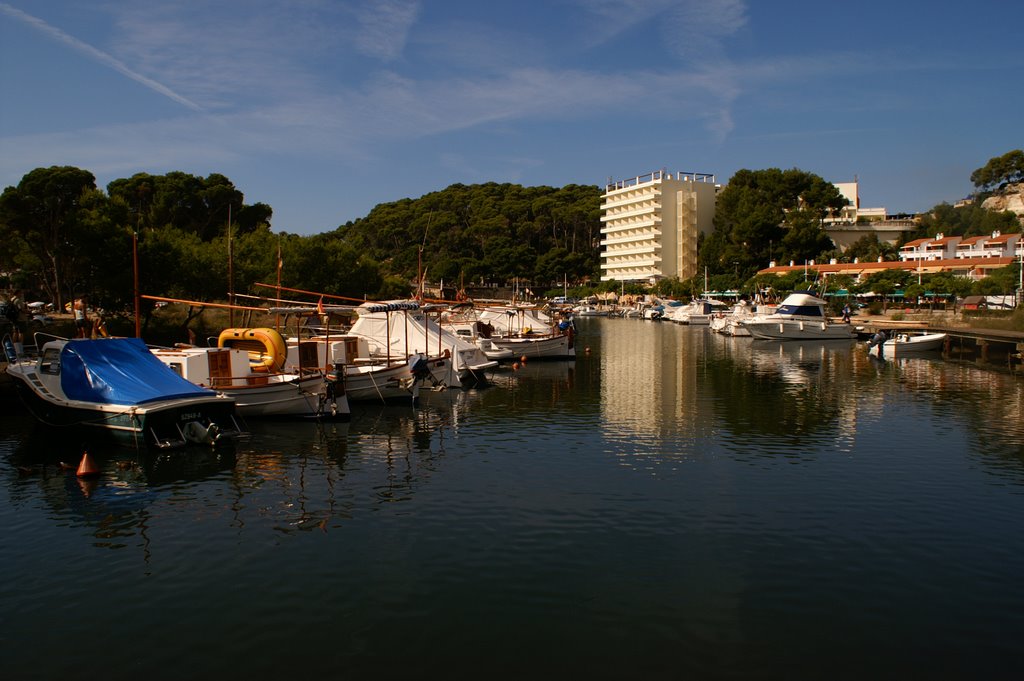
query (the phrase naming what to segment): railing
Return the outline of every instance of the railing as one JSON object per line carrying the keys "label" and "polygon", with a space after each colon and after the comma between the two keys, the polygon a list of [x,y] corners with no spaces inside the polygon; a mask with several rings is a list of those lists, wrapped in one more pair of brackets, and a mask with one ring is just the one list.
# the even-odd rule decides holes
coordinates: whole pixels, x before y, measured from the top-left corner
{"label": "railing", "polygon": [[715,183],[715,175],[706,173],[680,171],[675,174],[669,173],[665,170],[660,170],[619,181],[610,181],[606,186],[606,193],[612,191],[635,186],[659,180],[670,179],[676,179],[684,181]]}

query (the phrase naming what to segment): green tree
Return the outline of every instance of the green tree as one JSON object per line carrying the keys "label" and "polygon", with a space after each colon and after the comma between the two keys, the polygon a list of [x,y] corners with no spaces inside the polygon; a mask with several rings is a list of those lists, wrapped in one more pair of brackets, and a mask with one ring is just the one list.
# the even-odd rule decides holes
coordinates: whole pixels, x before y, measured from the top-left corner
{"label": "green tree", "polygon": [[137,174],[130,178],[114,180],[106,186],[108,194],[112,199],[119,199],[127,206],[135,224],[143,228],[170,226],[195,235],[207,242],[226,234],[229,217],[234,229],[240,234],[249,233],[269,224],[273,210],[265,204],[244,205],[244,195],[223,175],[214,173],[205,178],[177,171],[163,175]]}
{"label": "green tree", "polygon": [[898,259],[898,250],[896,246],[887,242],[879,240],[876,234],[868,234],[855,241],[843,254],[843,261],[852,262],[856,259],[861,262],[874,262],[881,258],[886,261],[894,261]]}
{"label": "green tree", "polygon": [[19,250],[24,256],[25,248],[35,251],[37,257],[23,259],[21,263],[35,263],[39,268],[39,275],[43,286],[55,304],[61,307],[66,299],[66,282],[82,280],[84,260],[77,252],[83,199],[96,189],[94,176],[90,172],[70,166],[52,166],[48,168],[38,168],[25,175],[16,187],[7,187],[0,197],[0,221],[9,235],[16,235],[23,242]]}
{"label": "green tree", "polygon": [[1020,226],[1016,215],[1010,211],[996,212],[983,208],[979,202],[957,206],[944,203],[936,206],[928,213],[921,217],[918,229],[905,237],[902,243],[916,239],[932,237],[940,233],[949,236],[977,236],[990,234],[996,231],[1007,233],[1018,230]]}
{"label": "green tree", "polygon": [[969,177],[976,187],[985,190],[992,190],[1005,184],[1024,181],[1024,151],[1018,149],[1006,153],[1001,156],[990,159],[984,167],[975,170]]}
{"label": "green tree", "polygon": [[760,171],[741,170],[734,174],[717,199],[713,233],[701,244],[700,264],[713,274],[727,272],[736,266],[746,279],[771,260],[800,262],[818,258],[822,252],[835,248],[824,232],[822,221],[828,214],[840,210],[847,202],[834,185],[813,174],[794,169],[784,171],[775,168]]}
{"label": "green tree", "polygon": [[[559,188],[488,183],[479,185],[456,184],[416,199],[406,199],[376,206],[367,216],[339,227],[332,235],[363,251],[380,264],[382,273],[415,279],[421,262],[431,281],[479,281],[481,277],[499,284],[525,278],[543,281],[556,267],[559,280],[565,274],[575,282],[589,277],[599,270],[600,244],[600,190],[594,186],[571,185]],[[537,254],[560,253],[540,263]]]}
{"label": "green tree", "polygon": [[900,269],[888,269],[870,274],[862,284],[862,289],[869,291],[883,297],[883,310],[887,307],[888,297],[892,295],[897,289],[902,289],[908,280],[909,274],[907,271]]}

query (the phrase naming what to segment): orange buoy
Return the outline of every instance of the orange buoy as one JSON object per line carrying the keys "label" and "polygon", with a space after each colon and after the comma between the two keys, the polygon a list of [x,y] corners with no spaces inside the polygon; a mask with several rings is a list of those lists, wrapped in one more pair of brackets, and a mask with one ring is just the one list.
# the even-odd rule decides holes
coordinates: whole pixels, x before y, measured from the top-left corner
{"label": "orange buoy", "polygon": [[523,354],[520,358],[520,362],[524,365],[527,361],[527,357],[524,355]]}
{"label": "orange buoy", "polygon": [[100,470],[87,451],[85,451],[82,458],[76,473],[77,477],[92,477],[100,474]]}
{"label": "orange buoy", "polygon": [[513,363],[512,366],[513,371],[517,371],[519,368],[519,363]]}

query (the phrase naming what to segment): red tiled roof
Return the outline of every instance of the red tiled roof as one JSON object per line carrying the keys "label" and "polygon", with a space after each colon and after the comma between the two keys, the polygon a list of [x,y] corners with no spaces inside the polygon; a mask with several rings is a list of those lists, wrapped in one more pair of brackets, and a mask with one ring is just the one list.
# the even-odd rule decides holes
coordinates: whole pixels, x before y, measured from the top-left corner
{"label": "red tiled roof", "polygon": [[1006,243],[1011,239],[1020,237],[1020,234],[1003,234],[993,237],[989,237],[988,241],[991,243]]}
{"label": "red tiled roof", "polygon": [[[916,271],[920,265],[915,261],[886,261],[880,262],[845,263],[806,265],[789,265],[772,267],[760,270],[757,274],[770,274],[783,275],[794,271],[813,270],[819,273],[828,274],[836,274],[845,273],[854,274],[896,269],[904,269],[908,271]],[[930,260],[921,265],[933,270],[958,270],[982,268],[987,269],[996,269],[1007,266],[1017,261],[1014,257],[1002,257],[990,258],[976,257],[950,259]]]}

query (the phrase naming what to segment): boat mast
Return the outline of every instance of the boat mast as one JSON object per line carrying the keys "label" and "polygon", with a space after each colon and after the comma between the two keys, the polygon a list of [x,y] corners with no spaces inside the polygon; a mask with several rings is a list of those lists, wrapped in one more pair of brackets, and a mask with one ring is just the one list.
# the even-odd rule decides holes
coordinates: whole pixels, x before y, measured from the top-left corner
{"label": "boat mast", "polygon": [[[229,304],[234,305],[233,268],[232,236],[231,223],[231,204],[229,200],[228,211],[227,233],[228,253],[228,294]],[[234,327],[234,308],[229,308],[229,327]]]}
{"label": "boat mast", "polygon": [[137,245],[138,239],[138,228],[133,233],[132,238],[133,260],[134,309],[135,317],[135,338],[141,338],[141,315],[140,310],[141,304],[139,286],[139,274],[138,251]]}

